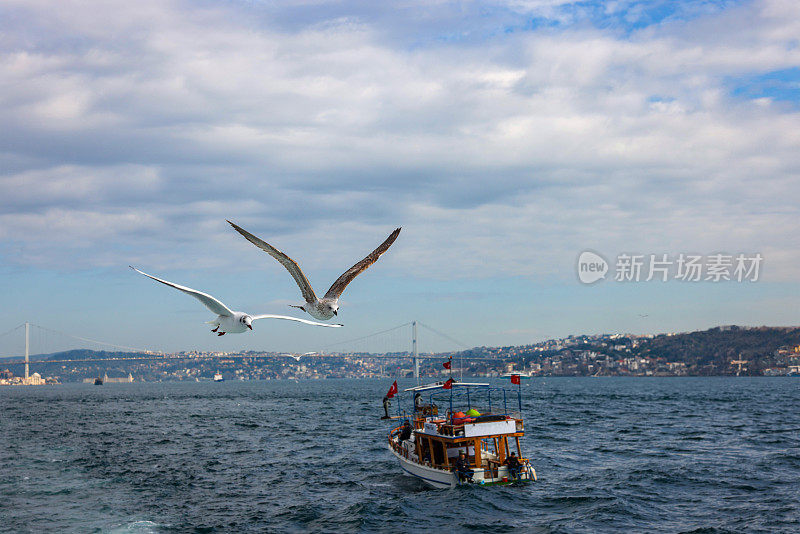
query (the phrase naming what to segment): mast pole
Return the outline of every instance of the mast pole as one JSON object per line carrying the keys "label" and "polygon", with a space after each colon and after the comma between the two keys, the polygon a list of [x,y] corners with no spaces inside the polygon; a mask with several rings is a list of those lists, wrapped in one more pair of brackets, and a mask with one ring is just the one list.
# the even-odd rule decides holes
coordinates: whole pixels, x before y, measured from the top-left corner
{"label": "mast pole", "polygon": [[412,347],[414,366],[414,376],[419,386],[420,383],[419,368],[419,364],[417,342],[417,321],[412,321]]}

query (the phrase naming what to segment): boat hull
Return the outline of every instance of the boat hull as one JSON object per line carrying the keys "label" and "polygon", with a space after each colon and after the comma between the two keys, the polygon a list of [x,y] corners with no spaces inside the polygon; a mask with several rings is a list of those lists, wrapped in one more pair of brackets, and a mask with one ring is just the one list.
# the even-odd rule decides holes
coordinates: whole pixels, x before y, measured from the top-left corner
{"label": "boat hull", "polygon": [[457,477],[454,473],[421,465],[405,458],[394,450],[391,445],[387,448],[398,460],[403,471],[408,475],[419,479],[433,487],[443,489],[447,489],[455,487],[458,483]]}
{"label": "boat hull", "polygon": [[[459,485],[458,477],[454,472],[437,469],[423,465],[405,457],[394,449],[391,444],[387,448],[398,460],[403,471],[408,475],[419,479],[433,487],[441,489],[449,489]],[[481,469],[474,469],[473,479],[474,483],[482,485],[497,485],[510,484],[514,482],[508,474],[507,468],[501,466],[496,478],[490,478],[487,474],[487,470]],[[522,469],[516,482],[537,480],[535,471],[531,466],[527,465]]]}

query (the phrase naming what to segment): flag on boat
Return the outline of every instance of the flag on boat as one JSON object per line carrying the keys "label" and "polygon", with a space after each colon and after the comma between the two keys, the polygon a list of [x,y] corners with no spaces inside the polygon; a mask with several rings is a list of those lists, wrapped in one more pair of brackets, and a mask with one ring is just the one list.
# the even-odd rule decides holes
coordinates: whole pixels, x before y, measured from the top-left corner
{"label": "flag on boat", "polygon": [[396,380],[395,380],[388,390],[386,397],[388,398],[392,398],[395,396],[394,395],[398,393],[398,386]]}
{"label": "flag on boat", "polygon": [[512,384],[520,385],[520,375],[514,374],[512,376],[511,374],[510,380]]}
{"label": "flag on boat", "polygon": [[451,389],[454,382],[455,381],[451,378],[442,384],[443,389]]}
{"label": "flag on boat", "polygon": [[444,361],[443,366],[444,368],[450,370],[451,368],[451,360],[449,360],[445,362]]}

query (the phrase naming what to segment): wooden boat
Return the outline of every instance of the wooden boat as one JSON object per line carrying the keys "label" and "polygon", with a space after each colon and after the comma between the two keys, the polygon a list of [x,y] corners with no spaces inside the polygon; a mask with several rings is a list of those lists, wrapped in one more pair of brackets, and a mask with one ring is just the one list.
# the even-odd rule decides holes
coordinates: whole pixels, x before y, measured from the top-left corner
{"label": "wooden boat", "polygon": [[[536,472],[521,450],[520,439],[524,434],[524,424],[520,411],[509,411],[508,393],[502,388],[492,388],[489,384],[453,382],[450,389],[445,389],[442,382],[405,389],[405,391],[428,396],[427,403],[416,403],[411,414],[402,414],[395,418],[404,422],[388,433],[388,449],[398,460],[404,472],[438,488],[452,488],[462,483],[489,484],[507,484],[516,481],[536,480]],[[455,465],[460,452],[464,452],[472,473],[471,481],[457,475]],[[519,473],[512,473],[505,462],[514,451],[520,464]],[[401,439],[406,420],[412,427],[408,439]],[[442,414],[440,406],[447,407]],[[517,397],[521,409],[521,397]]]}

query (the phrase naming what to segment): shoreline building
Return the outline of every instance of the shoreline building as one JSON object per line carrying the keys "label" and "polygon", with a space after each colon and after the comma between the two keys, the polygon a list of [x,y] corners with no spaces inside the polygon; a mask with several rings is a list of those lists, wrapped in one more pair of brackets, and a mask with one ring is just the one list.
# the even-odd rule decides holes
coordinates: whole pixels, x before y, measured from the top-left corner
{"label": "shoreline building", "polygon": [[[123,377],[108,377],[107,371],[101,379],[103,384],[112,383],[131,383],[135,381],[131,373],[128,373],[128,375]],[[82,383],[89,383],[93,384],[96,379],[94,378],[84,378]]]}
{"label": "shoreline building", "polygon": [[37,371],[32,374],[27,376],[23,379],[23,385],[45,385],[46,381]]}

